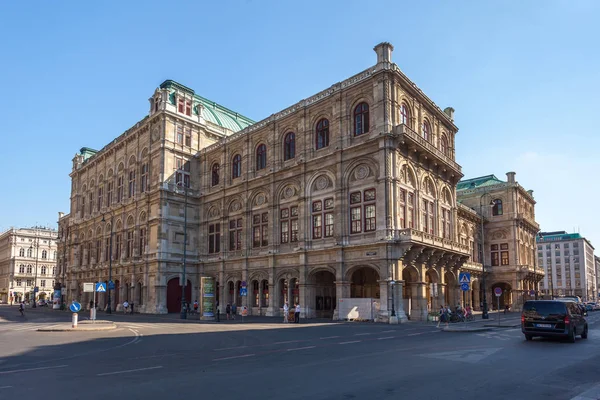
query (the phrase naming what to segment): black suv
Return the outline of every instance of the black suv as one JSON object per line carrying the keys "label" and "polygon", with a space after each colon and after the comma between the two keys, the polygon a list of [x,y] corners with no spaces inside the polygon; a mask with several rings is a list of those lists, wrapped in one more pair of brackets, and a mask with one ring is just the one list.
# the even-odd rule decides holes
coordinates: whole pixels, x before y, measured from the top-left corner
{"label": "black suv", "polygon": [[566,337],[569,341],[574,344],[576,335],[581,335],[581,339],[586,339],[588,335],[588,325],[584,315],[584,310],[573,301],[541,300],[525,301],[521,318],[521,329],[527,341],[532,340],[533,336],[550,337]]}

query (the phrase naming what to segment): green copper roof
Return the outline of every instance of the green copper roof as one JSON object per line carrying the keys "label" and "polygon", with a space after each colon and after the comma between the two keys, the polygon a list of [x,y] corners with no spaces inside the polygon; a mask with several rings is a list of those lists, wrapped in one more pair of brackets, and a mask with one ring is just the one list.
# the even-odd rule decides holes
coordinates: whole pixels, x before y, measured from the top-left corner
{"label": "green copper roof", "polygon": [[538,242],[555,241],[568,240],[583,239],[579,233],[572,233],[570,234],[565,231],[561,231],[559,232],[548,232],[550,233],[542,232],[536,236],[536,241]]}
{"label": "green copper roof", "polygon": [[97,153],[99,151],[86,147],[84,147],[80,149],[80,154],[83,155],[85,161]]}
{"label": "green copper roof", "polygon": [[464,180],[459,181],[457,185],[457,191],[462,190],[474,189],[476,188],[495,185],[501,183],[505,183],[504,181],[500,180],[494,175],[485,176]]}
{"label": "green copper roof", "polygon": [[[256,122],[215,102],[198,95],[191,89],[179,83],[172,80],[165,80],[160,86],[161,89],[179,90],[187,93],[194,97],[194,114],[198,115],[198,106],[202,104],[203,108],[202,116],[207,120],[215,124],[235,132],[239,131]],[[175,104],[174,96],[169,95],[172,104]]]}

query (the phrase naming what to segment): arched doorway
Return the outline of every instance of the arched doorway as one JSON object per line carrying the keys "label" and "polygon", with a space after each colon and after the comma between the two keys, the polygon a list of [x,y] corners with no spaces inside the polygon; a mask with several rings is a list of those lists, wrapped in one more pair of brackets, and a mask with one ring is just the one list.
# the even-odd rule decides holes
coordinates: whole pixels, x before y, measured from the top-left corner
{"label": "arched doorway", "polygon": [[115,283],[114,298],[114,304],[111,306],[115,308],[120,304],[121,304],[121,299],[122,301],[120,294],[121,289],[119,280],[115,280],[114,283]]}
{"label": "arched doorway", "polygon": [[438,300],[439,282],[438,275],[437,271],[433,269],[428,269],[425,276],[425,281],[426,285],[425,289],[427,304],[427,309],[429,312],[433,310],[437,311],[439,307]]}
{"label": "arched doorway", "polygon": [[242,303],[242,296],[240,295],[242,286],[241,287],[242,283],[241,281],[237,281],[236,284],[235,294],[236,293],[235,299],[235,303],[238,308],[241,307]]}
{"label": "arched doorway", "polygon": [[[180,278],[173,278],[168,281],[167,288],[167,309],[169,313],[175,313],[181,311],[181,293]],[[186,300],[189,304],[191,297],[191,282],[187,280],[185,291]]]}
{"label": "arched doorway", "polygon": [[313,296],[308,301],[315,302],[309,306],[315,311],[314,316],[318,318],[332,318],[337,304],[336,297],[335,276],[331,271],[318,271],[311,275],[309,279],[313,286],[314,290]]}
{"label": "arched doorway", "polygon": [[380,280],[379,274],[375,269],[368,267],[362,267],[352,272],[351,283],[351,298],[372,298],[379,299],[380,295],[379,290],[379,285],[378,281]]}
{"label": "arched doorway", "polygon": [[269,287],[268,280],[264,280],[261,282],[262,288],[261,308],[262,307],[268,307],[269,297]]}
{"label": "arched doorway", "polygon": [[227,304],[233,304],[234,300],[235,285],[233,281],[229,281],[227,285],[228,286],[227,299]]}
{"label": "arched doorway", "polygon": [[458,305],[460,297],[458,292],[460,289],[458,286],[456,275],[452,272],[446,271],[444,276],[446,285],[444,300],[447,307],[454,309]]}
{"label": "arched doorway", "polygon": [[143,303],[142,289],[142,285],[141,282],[138,282],[136,286],[136,292],[135,301],[138,306],[141,306]]}
{"label": "arched doorway", "polygon": [[[492,292],[493,300],[490,308],[499,310],[503,310],[506,305],[513,306],[513,299],[512,288],[510,284],[502,282],[492,284]],[[500,288],[502,291],[502,293],[498,298],[495,294],[496,288]]]}

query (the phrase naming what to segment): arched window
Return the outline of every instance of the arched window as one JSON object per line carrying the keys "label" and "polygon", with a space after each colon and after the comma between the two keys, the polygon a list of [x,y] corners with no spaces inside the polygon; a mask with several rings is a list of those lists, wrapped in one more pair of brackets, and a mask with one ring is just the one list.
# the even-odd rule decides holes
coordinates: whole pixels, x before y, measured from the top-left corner
{"label": "arched window", "polygon": [[57,251],[54,251],[53,254],[53,260],[56,260],[57,258]]}
{"label": "arched window", "polygon": [[498,216],[503,215],[503,211],[502,200],[500,199],[495,199],[494,201],[493,199],[492,215],[494,216]]}
{"label": "arched window", "polygon": [[43,259],[47,259],[47,251],[45,250],[42,251],[42,256],[41,258]]}
{"label": "arched window", "polygon": [[425,120],[422,125],[422,136],[425,140],[429,141],[430,139],[431,130],[430,127],[429,122]]}
{"label": "arched window", "polygon": [[47,273],[47,268],[46,266],[42,266],[41,269],[41,274],[44,275]]}
{"label": "arched window", "polygon": [[410,117],[409,113],[408,108],[405,104],[402,104],[400,108],[401,120],[401,124],[403,124],[409,126]]}
{"label": "arched window", "polygon": [[19,255],[20,257],[24,257],[25,255],[25,250],[26,249],[22,248],[19,251]]}
{"label": "arched window", "polygon": [[257,147],[256,152],[256,170],[260,170],[265,168],[266,166],[266,159],[267,153],[265,144],[261,144]]}
{"label": "arched window", "polygon": [[322,119],[317,123],[316,132],[316,150],[329,146],[329,123],[327,119]]}
{"label": "arched window", "polygon": [[33,251],[31,247],[27,249],[27,257],[31,258],[33,254]]}
{"label": "arched window", "polygon": [[354,135],[356,136],[361,135],[365,133],[368,133],[369,129],[369,108],[368,104],[363,102],[356,106],[354,110]]}
{"label": "arched window", "polygon": [[289,160],[295,158],[295,133],[291,132],[290,132],[285,136],[284,143],[284,160]]}
{"label": "arched window", "polygon": [[21,264],[19,267],[19,273],[24,274],[25,272],[25,265]]}
{"label": "arched window", "polygon": [[52,267],[52,274],[53,276],[56,275],[56,267]]}
{"label": "arched window", "polygon": [[448,143],[447,139],[445,135],[442,135],[441,139],[440,140],[440,149],[445,156],[448,156]]}
{"label": "arched window", "polygon": [[211,169],[211,185],[214,186],[218,185],[219,183],[219,171],[220,167],[218,163],[214,163]]}
{"label": "arched window", "polygon": [[241,176],[241,172],[242,162],[241,155],[238,154],[233,157],[232,166],[232,180]]}

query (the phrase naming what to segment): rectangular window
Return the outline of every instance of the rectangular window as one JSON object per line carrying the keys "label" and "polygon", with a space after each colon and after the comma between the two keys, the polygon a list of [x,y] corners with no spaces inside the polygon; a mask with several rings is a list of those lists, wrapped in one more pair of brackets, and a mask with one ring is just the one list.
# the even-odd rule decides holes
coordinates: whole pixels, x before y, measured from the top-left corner
{"label": "rectangular window", "polygon": [[190,186],[190,164],[189,162],[179,158],[176,158],[176,185],[180,186],[182,185],[189,188]]}
{"label": "rectangular window", "polygon": [[497,252],[492,252],[492,266],[499,266],[499,253]]}
{"label": "rectangular window", "polygon": [[212,224],[210,225],[209,226],[209,233],[208,237],[209,243],[209,251],[207,251],[211,254],[218,253],[220,252],[220,224]]}
{"label": "rectangular window", "polygon": [[[312,239],[320,239],[324,237],[332,237],[334,233],[334,215],[332,211],[334,208],[334,202],[333,198],[327,198],[323,200],[313,201],[312,206]],[[360,203],[360,197],[357,196],[359,201]],[[361,192],[357,192],[359,196]]]}
{"label": "rectangular window", "polygon": [[268,212],[265,212],[261,214],[253,214],[253,247],[263,247],[268,246]]}
{"label": "rectangular window", "polygon": [[178,112],[183,113],[185,112],[185,100],[183,98],[179,98],[178,101]]}
{"label": "rectangular window", "polygon": [[135,194],[135,171],[133,170],[129,172],[129,177],[128,194],[128,198],[132,198]]}
{"label": "rectangular window", "polygon": [[185,103],[185,113],[187,116],[191,116],[192,112],[192,105],[191,101],[187,100]]}
{"label": "rectangular window", "polygon": [[110,238],[106,238],[105,241],[104,256],[104,260],[105,262],[109,261],[110,253]]}
{"label": "rectangular window", "polygon": [[501,265],[506,266],[504,265],[509,265],[509,252],[507,251],[502,251],[501,254]]}
{"label": "rectangular window", "polygon": [[133,256],[134,238],[134,234],[132,230],[127,232],[127,243],[126,254],[126,258],[130,258]]}
{"label": "rectangular window", "polygon": [[184,130],[183,126],[179,125],[178,124],[176,131],[176,143],[179,144],[183,144],[184,142]]}
{"label": "rectangular window", "polygon": [[140,256],[144,255],[146,251],[145,249],[146,245],[146,228],[141,228],[140,231],[139,243],[139,247],[138,252]]}
{"label": "rectangular window", "polygon": [[16,286],[21,286],[22,284],[22,283],[21,279],[16,279]]}
{"label": "rectangular window", "polygon": [[191,128],[186,128],[185,131],[185,146],[191,147]]}
{"label": "rectangular window", "polygon": [[375,204],[370,204],[372,205],[365,205],[364,212],[365,216],[364,227],[364,231],[366,232],[375,231],[376,227],[375,208]]}
{"label": "rectangular window", "polygon": [[89,200],[89,209],[88,214],[91,215],[93,211],[93,198],[94,194],[93,193],[93,189],[89,194],[88,196]]}
{"label": "rectangular window", "polygon": [[82,195],[81,196],[81,217],[83,218],[85,216],[86,206],[85,204],[86,200],[85,194],[84,194]]}
{"label": "rectangular window", "polygon": [[121,234],[117,234],[116,237],[115,243],[116,243],[115,249],[116,249],[115,259],[118,260],[122,259],[121,258],[122,250],[122,239]]}
{"label": "rectangular window", "polygon": [[324,236],[327,237],[332,237],[334,233],[334,218],[333,213],[325,213],[325,229]]}
{"label": "rectangular window", "polygon": [[96,241],[95,258],[95,263],[99,263],[101,260],[101,239],[97,239]]}
{"label": "rectangular window", "polygon": [[317,215],[313,215],[313,239],[320,239],[322,236],[322,214],[315,214]]}
{"label": "rectangular window", "polygon": [[29,287],[33,286],[33,280],[29,279],[27,281],[27,287]]}
{"label": "rectangular window", "polygon": [[119,203],[121,202],[123,198],[124,180],[123,176],[119,176],[117,180],[117,197],[116,202]]}
{"label": "rectangular window", "polygon": [[148,164],[146,163],[144,163],[141,168],[141,193],[142,193],[146,192],[147,188],[148,168]]}
{"label": "rectangular window", "polygon": [[112,202],[113,186],[113,182],[109,182],[107,185],[107,206],[110,206]]}
{"label": "rectangular window", "polygon": [[350,209],[351,217],[351,233],[359,233],[362,231],[362,227],[361,223],[362,219],[361,214],[361,207],[354,207]]}
{"label": "rectangular window", "polygon": [[47,286],[46,285],[46,280],[41,280],[40,282],[40,286],[43,287]]}
{"label": "rectangular window", "polygon": [[97,211],[100,211],[102,207],[103,199],[103,195],[104,195],[103,191],[103,187],[102,186],[98,188],[97,205]]}
{"label": "rectangular window", "polygon": [[234,219],[230,220],[229,225],[229,250],[232,251],[241,250],[241,245],[242,225],[242,218],[237,218],[239,219]]}
{"label": "rectangular window", "polygon": [[407,209],[407,227],[412,228],[414,228],[414,221],[415,217],[414,212],[414,196],[413,192],[408,194]]}
{"label": "rectangular window", "polygon": [[399,212],[400,228],[402,229],[406,228],[406,192],[404,189],[400,189],[399,198]]}

